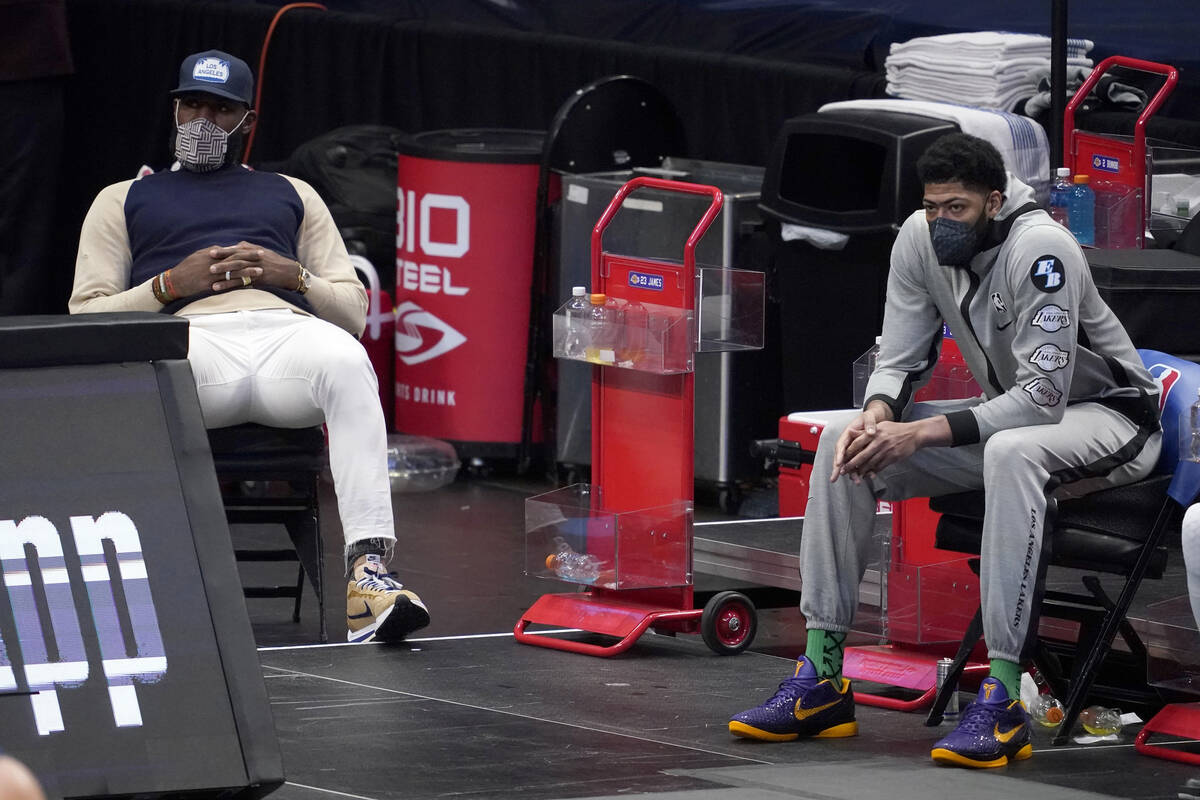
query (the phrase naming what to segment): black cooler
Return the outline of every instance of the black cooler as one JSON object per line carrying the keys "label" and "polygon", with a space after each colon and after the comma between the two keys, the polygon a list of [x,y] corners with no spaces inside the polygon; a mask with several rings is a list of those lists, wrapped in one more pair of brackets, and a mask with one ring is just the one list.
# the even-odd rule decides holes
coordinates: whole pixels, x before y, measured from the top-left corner
{"label": "black cooler", "polygon": [[1200,361],[1200,256],[1167,249],[1084,249],[1098,292],[1123,323],[1136,347],[1162,351],[1193,361]]}

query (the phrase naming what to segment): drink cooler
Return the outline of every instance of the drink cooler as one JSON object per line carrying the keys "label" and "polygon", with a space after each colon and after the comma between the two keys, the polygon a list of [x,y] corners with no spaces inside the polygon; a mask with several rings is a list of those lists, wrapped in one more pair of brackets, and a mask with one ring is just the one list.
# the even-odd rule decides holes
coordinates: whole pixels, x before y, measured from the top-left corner
{"label": "drink cooler", "polygon": [[[396,288],[395,430],[453,442],[461,458],[515,457],[521,441],[527,335],[536,215],[536,195],[542,132],[469,129],[420,133],[401,145],[398,161],[398,196]],[[446,342],[462,341],[432,358],[422,357]]]}

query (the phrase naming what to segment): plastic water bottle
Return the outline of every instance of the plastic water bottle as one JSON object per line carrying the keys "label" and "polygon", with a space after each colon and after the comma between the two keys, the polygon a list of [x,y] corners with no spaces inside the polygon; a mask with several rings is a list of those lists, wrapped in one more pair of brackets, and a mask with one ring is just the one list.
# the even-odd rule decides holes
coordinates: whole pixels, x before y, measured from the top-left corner
{"label": "plastic water bottle", "polygon": [[1073,188],[1070,176],[1070,169],[1066,167],[1061,167],[1056,170],[1056,175],[1050,190],[1049,203],[1049,212],[1051,217],[1065,227],[1070,229],[1069,218],[1070,194]]}
{"label": "plastic water bottle", "polygon": [[1069,228],[1081,246],[1095,246],[1095,194],[1089,185],[1090,177],[1084,174],[1074,176],[1074,185],[1071,191],[1068,215]]}
{"label": "plastic water bottle", "polygon": [[1100,706],[1092,706],[1080,711],[1079,720],[1084,729],[1090,734],[1098,736],[1105,736],[1119,733],[1123,726],[1120,710],[1107,708]]}
{"label": "plastic water bottle", "polygon": [[1044,727],[1055,728],[1059,726],[1065,717],[1065,711],[1061,703],[1050,693],[1050,688],[1043,675],[1034,667],[1022,676],[1022,699],[1024,700],[1028,692],[1030,696],[1026,702],[1027,708],[1033,720]]}
{"label": "plastic water bottle", "polygon": [[594,555],[575,552],[562,537],[555,536],[553,541],[556,548],[555,552],[548,555],[545,564],[559,577],[569,581],[591,584],[599,577],[602,565],[600,560]]}
{"label": "plastic water bottle", "polygon": [[603,364],[611,364],[616,362],[614,335],[616,331],[613,323],[611,309],[606,306],[607,296],[601,292],[589,295],[590,306],[588,312],[588,341],[586,351],[587,360]]}
{"label": "plastic water bottle", "polygon": [[1055,728],[1061,724],[1065,716],[1065,712],[1060,702],[1050,694],[1038,694],[1030,705],[1029,712],[1034,721],[1047,728]]}
{"label": "plastic water bottle", "polygon": [[622,340],[617,355],[619,363],[629,366],[634,366],[644,358],[649,332],[649,317],[647,309],[639,301],[631,300],[626,305],[623,311]]}
{"label": "plastic water bottle", "polygon": [[591,306],[584,286],[575,286],[572,290],[572,296],[566,305],[566,336],[563,347],[565,356],[571,358],[582,359],[586,357],[586,350],[588,341],[587,316]]}
{"label": "plastic water bottle", "polygon": [[1197,400],[1192,404],[1179,421],[1180,435],[1180,458],[1187,461],[1200,462],[1200,395]]}

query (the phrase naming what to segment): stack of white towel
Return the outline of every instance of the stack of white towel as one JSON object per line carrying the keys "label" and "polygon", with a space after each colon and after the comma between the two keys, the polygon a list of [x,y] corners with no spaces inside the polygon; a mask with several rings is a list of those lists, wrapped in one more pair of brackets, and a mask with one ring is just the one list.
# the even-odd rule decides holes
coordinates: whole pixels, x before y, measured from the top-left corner
{"label": "stack of white towel", "polygon": [[[1044,76],[1050,64],[1051,40],[1041,35],[994,32],[970,32],[917,38],[906,42],[892,44],[885,62],[888,94],[908,99],[939,101],[1008,111],[1016,108],[1021,101],[1037,93],[1037,77]],[[1094,43],[1084,39],[1069,39],[1067,45],[1068,67],[1090,67],[1094,64],[1087,55]]]}

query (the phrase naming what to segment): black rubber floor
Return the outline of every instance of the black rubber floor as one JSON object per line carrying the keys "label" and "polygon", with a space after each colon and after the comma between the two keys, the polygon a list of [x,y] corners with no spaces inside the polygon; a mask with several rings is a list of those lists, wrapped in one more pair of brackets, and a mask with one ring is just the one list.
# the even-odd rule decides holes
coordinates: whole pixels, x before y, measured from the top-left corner
{"label": "black rubber floor", "polygon": [[[1033,759],[998,770],[979,772],[936,767],[928,758],[929,747],[944,731],[923,727],[923,716],[859,705],[860,735],[854,739],[765,744],[735,739],[725,729],[729,715],[764,700],[790,671],[790,658],[803,649],[804,630],[795,608],[763,609],[754,651],[733,657],[717,657],[695,636],[664,637],[648,633],[625,655],[604,659],[519,644],[510,636],[513,624],[536,597],[562,586],[524,576],[523,499],[547,487],[513,481],[462,480],[436,493],[397,495],[400,577],[430,605],[432,625],[404,645],[316,645],[316,605],[306,596],[300,624],[291,623],[289,601],[248,601],[289,781],[271,797],[311,800],[318,798],[609,798],[648,795],[658,800],[776,800],[780,798],[1176,798],[1181,787],[1200,770],[1138,755],[1131,744],[1137,728],[1126,728],[1118,742],[1053,748],[1039,730]],[[331,498],[324,515],[328,557],[328,624],[333,642],[345,635],[339,533]],[[243,528],[234,538],[275,536],[275,532]],[[697,588],[725,588],[699,575]],[[1152,590],[1164,596],[1181,588],[1160,585]]]}

